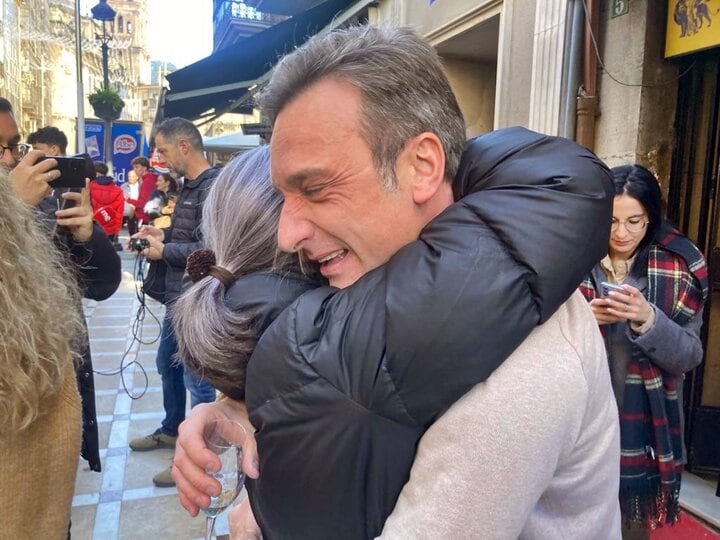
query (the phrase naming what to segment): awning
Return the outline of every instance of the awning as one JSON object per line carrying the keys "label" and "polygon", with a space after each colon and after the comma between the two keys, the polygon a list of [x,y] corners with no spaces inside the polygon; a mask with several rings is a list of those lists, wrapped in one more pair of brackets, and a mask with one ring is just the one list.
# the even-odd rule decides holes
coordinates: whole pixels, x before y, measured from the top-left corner
{"label": "awning", "polygon": [[310,9],[215,53],[167,76],[171,87],[164,97],[163,118],[178,116],[193,120],[214,109],[216,113],[234,112],[251,112],[253,90],[268,79],[272,68],[281,56],[291,51],[328,25],[344,9],[354,0],[327,0]]}
{"label": "awning", "polygon": [[205,150],[211,152],[235,152],[252,149],[260,145],[260,135],[245,135],[241,132],[237,132],[213,137],[203,137],[203,145]]}

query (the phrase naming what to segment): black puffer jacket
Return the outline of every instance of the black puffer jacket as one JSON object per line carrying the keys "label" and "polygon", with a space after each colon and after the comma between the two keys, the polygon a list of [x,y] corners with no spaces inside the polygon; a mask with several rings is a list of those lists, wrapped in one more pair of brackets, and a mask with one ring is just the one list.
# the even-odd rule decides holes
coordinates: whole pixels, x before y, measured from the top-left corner
{"label": "black puffer jacket", "polygon": [[[87,243],[76,242],[71,235],[62,229],[56,229],[56,219],[54,212],[62,207],[61,190],[55,190],[53,194],[43,199],[38,207],[38,218],[49,231],[56,231],[54,238],[56,245],[65,252],[76,266],[76,274],[84,298],[100,301],[107,299],[117,290],[121,281],[121,261],[111,242],[98,224],[94,223],[92,236]],[[75,369],[82,403],[83,431],[81,455],[88,462],[90,469],[97,472],[101,472],[101,462],[99,454],[99,442],[94,385],[93,367],[89,341],[87,337],[81,345],[82,363]],[[82,306],[77,307],[82,311]]]}
{"label": "black puffer jacket", "polygon": [[613,189],[608,169],[588,151],[567,140],[548,137],[514,127],[474,139],[466,147],[457,180],[459,202],[450,207],[424,229],[419,240],[402,249],[387,264],[371,272],[350,287],[340,291],[326,287],[306,293],[279,316],[262,337],[249,364],[246,397],[252,423],[256,426],[261,475],[258,481],[247,483],[253,510],[266,538],[370,538],[380,533],[408,476],[420,437],[437,416],[477,383],[485,380],[540,322],[545,321],[573,293],[583,276],[606,251],[611,217]]}
{"label": "black puffer jacket", "polygon": [[[260,336],[281,312],[302,294],[321,285],[320,276],[306,276],[301,274],[299,267],[284,271],[261,271],[239,277],[225,293],[224,302],[229,309],[251,316],[251,324],[256,336]],[[243,355],[237,355],[236,360],[237,364],[229,374],[227,369],[213,369],[203,366],[203,371],[196,374],[207,378],[214,387],[228,397],[239,400],[245,400],[245,390],[247,362]],[[180,334],[177,339],[183,339]]]}
{"label": "black puffer jacket", "polygon": [[[93,233],[88,243],[77,243],[68,235],[59,235],[58,240],[68,252],[78,267],[80,277],[79,281],[84,298],[101,301],[110,297],[118,288],[122,278],[120,258],[109,239],[99,225],[93,224]],[[82,402],[83,432],[81,456],[88,461],[90,469],[97,472],[101,472],[101,463],[99,453],[99,436],[96,409],[93,368],[89,341],[87,338],[83,345],[82,362],[77,369],[77,380]]]}
{"label": "black puffer jacket", "polygon": [[202,216],[202,207],[214,180],[219,172],[219,168],[209,168],[192,181],[186,180],[178,197],[173,215],[171,228],[165,230],[165,244],[163,252],[163,259],[167,265],[167,270],[165,284],[165,304],[172,304],[179,296],[182,289],[183,276],[189,254],[202,247],[200,228]]}

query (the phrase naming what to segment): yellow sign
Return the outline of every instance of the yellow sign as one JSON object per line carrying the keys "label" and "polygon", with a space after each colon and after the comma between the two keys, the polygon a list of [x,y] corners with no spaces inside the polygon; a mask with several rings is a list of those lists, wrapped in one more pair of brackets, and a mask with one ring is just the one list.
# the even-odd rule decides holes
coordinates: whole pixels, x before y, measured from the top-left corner
{"label": "yellow sign", "polygon": [[668,12],[665,53],[666,58],[687,54],[720,45],[720,0],[668,0]]}

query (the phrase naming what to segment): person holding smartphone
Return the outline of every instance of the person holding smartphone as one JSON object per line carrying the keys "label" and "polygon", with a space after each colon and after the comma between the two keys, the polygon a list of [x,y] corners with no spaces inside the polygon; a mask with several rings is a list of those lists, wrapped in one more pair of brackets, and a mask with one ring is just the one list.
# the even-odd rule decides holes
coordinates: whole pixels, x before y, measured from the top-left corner
{"label": "person holding smartphone", "polygon": [[681,469],[686,460],[683,439],[682,384],[685,373],[701,363],[703,355],[700,333],[703,320],[703,309],[708,293],[707,269],[704,257],[691,241],[663,219],[660,187],[653,174],[639,164],[612,168],[615,190],[608,255],[595,266],[580,288],[588,300],[605,340],[613,387],[620,415],[621,431],[621,470],[620,499],[625,525],[624,537],[647,537],[647,529],[677,521]]}
{"label": "person holding smartphone", "polygon": [[[65,253],[73,265],[83,297],[98,301],[108,299],[117,289],[121,280],[121,261],[111,242],[99,225],[93,223],[93,214],[87,179],[81,178],[80,184],[76,175],[63,177],[70,169],[71,158],[49,157],[41,150],[31,150],[30,145],[20,142],[20,135],[11,104],[7,99],[0,98],[0,144],[1,148],[0,165],[8,175],[7,182],[14,193],[21,201],[35,210],[37,220],[41,221],[56,247]],[[83,434],[81,454],[93,471],[100,472],[99,439],[95,404],[94,381],[89,342],[87,336],[77,346],[82,359],[76,370],[77,380],[82,400]],[[80,186],[54,197],[50,196],[53,184],[58,187]],[[77,305],[78,312],[82,314],[82,305]]]}

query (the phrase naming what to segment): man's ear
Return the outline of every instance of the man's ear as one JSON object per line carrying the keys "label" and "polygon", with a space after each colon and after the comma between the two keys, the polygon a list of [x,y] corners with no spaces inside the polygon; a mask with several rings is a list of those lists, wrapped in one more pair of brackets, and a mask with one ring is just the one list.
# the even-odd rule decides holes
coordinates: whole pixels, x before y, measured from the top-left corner
{"label": "man's ear", "polygon": [[417,204],[425,203],[434,197],[444,180],[445,166],[445,158],[443,146],[437,135],[430,132],[424,132],[412,139],[407,148],[409,152],[408,157],[410,161],[412,176],[410,186],[413,196],[413,201]]}
{"label": "man's ear", "polygon": [[190,146],[187,140],[181,138],[178,142],[178,146],[180,150],[182,155],[187,155],[190,149]]}

